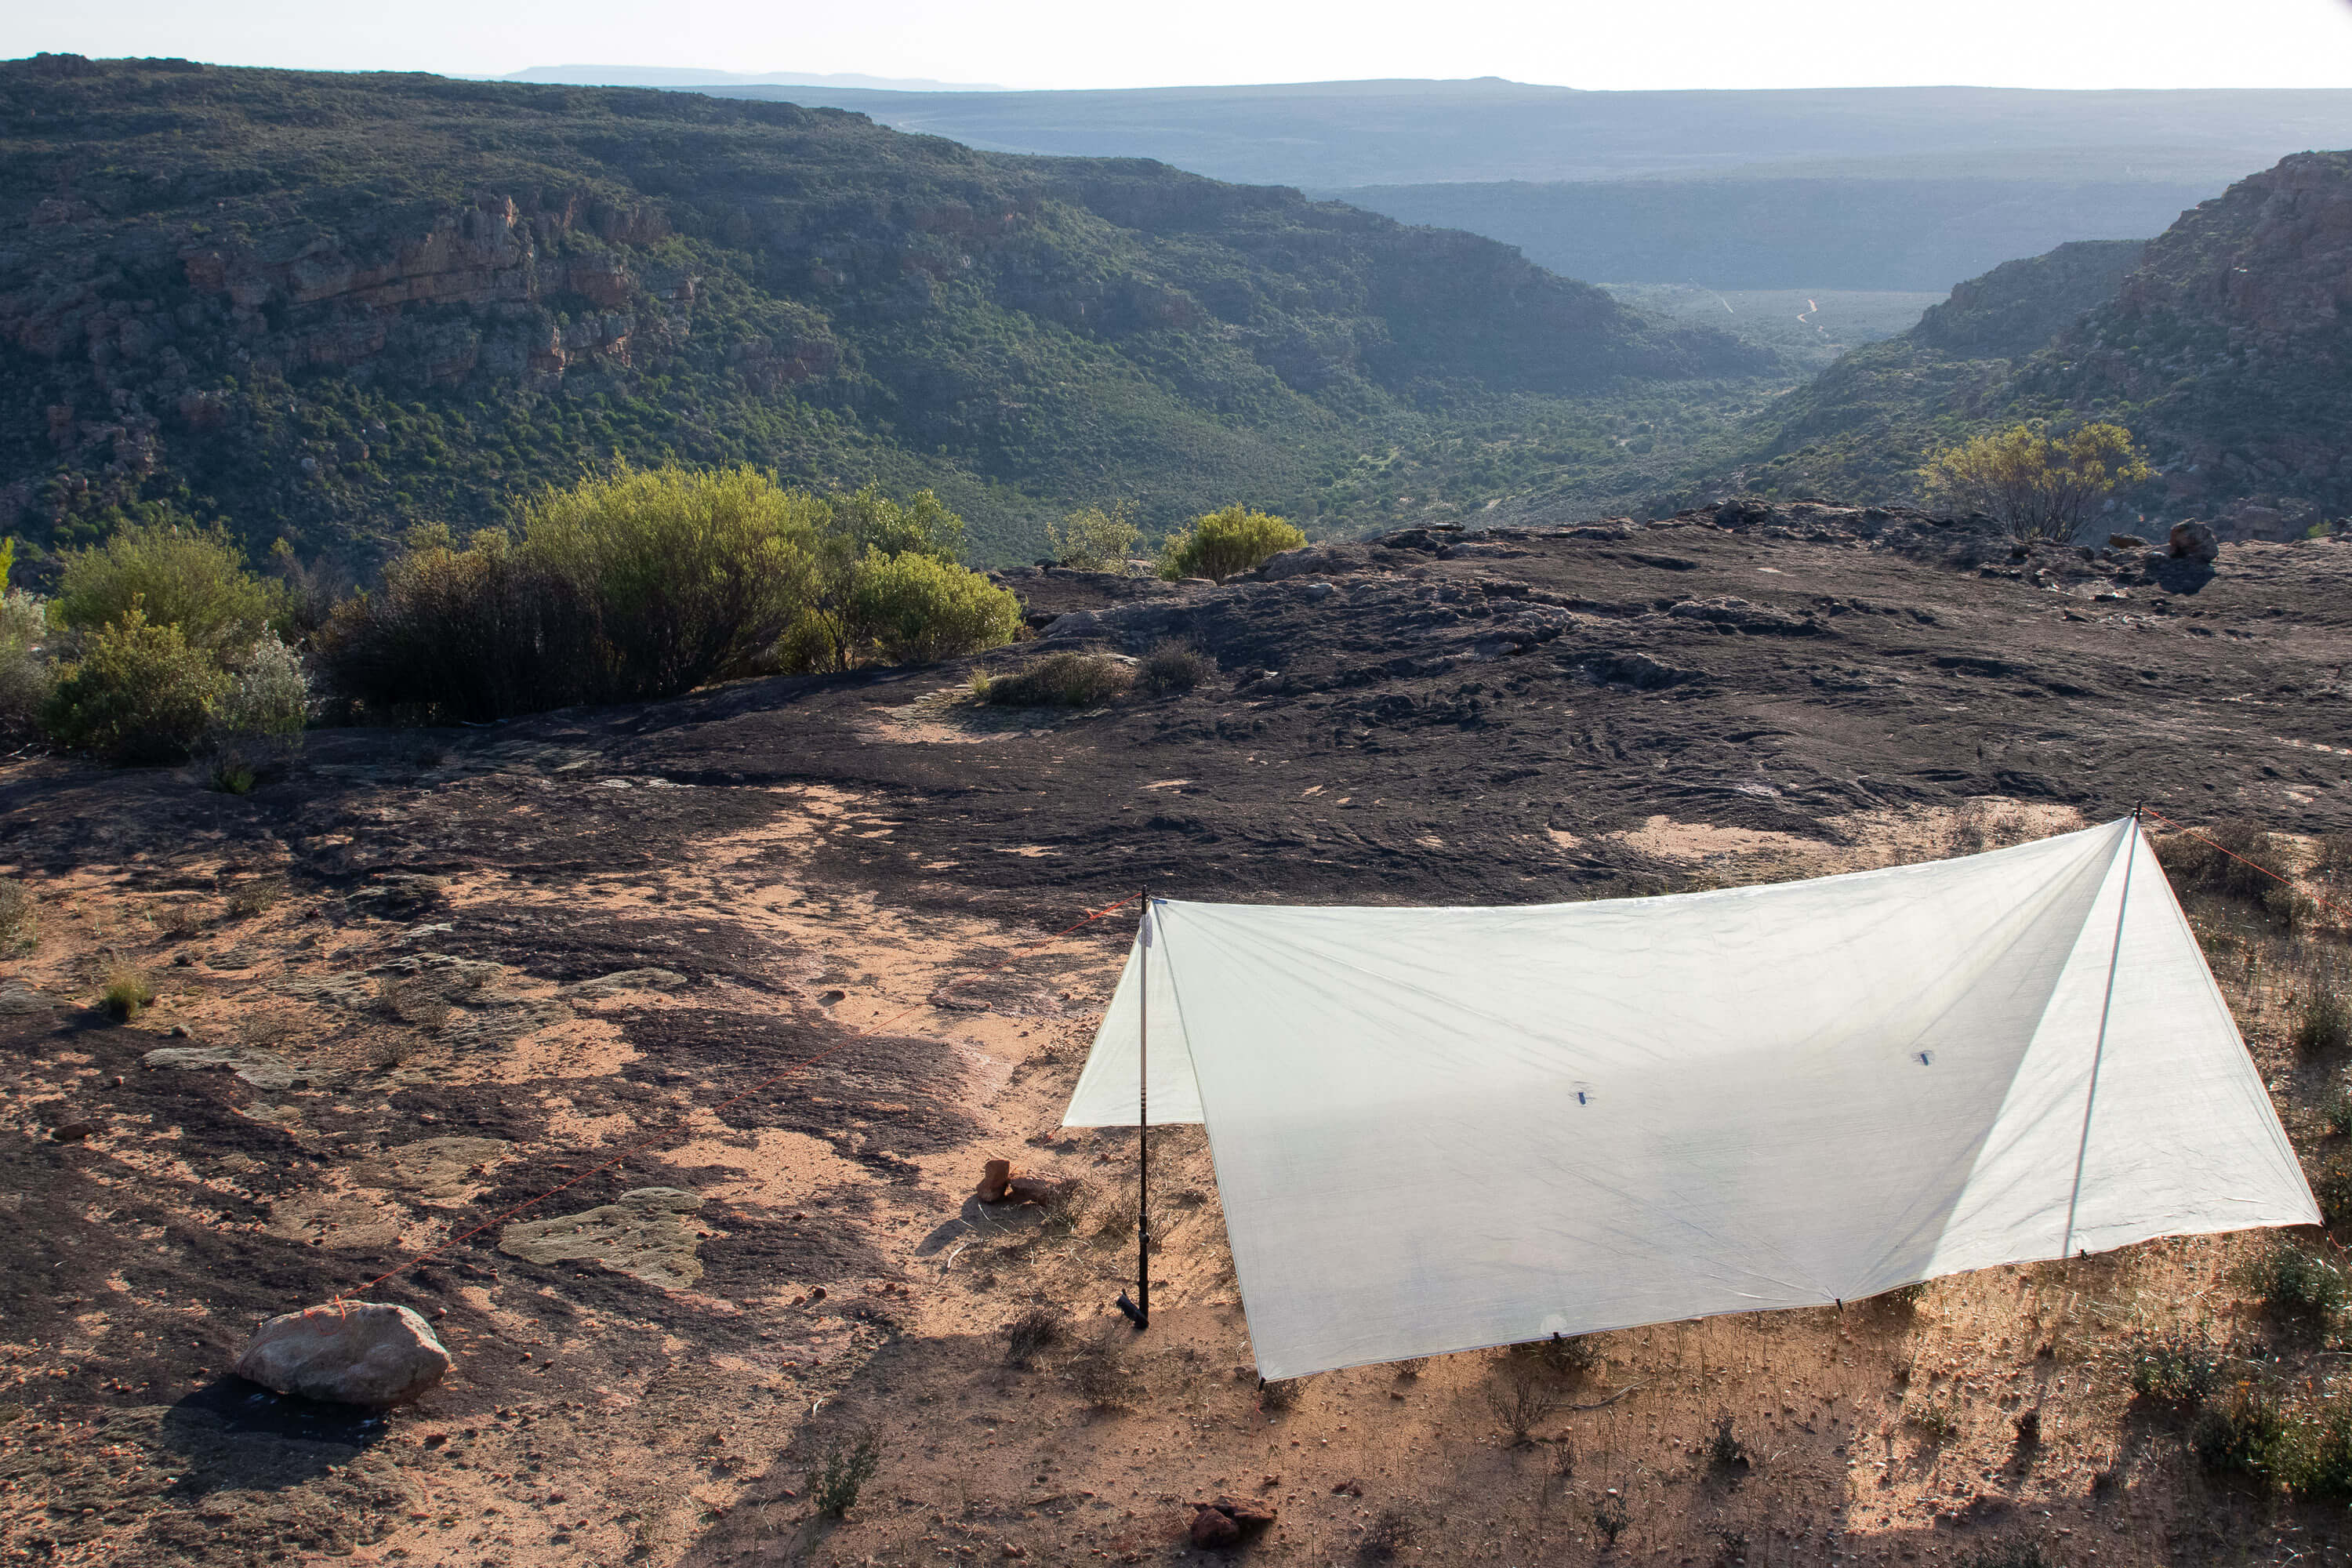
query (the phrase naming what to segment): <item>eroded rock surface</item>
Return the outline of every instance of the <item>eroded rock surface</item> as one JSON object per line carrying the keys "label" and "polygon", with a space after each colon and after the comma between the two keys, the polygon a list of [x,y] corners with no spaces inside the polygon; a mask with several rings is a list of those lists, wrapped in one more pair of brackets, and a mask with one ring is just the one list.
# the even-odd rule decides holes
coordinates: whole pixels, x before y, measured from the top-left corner
{"label": "eroded rock surface", "polygon": [[682,1217],[701,1207],[701,1198],[670,1187],[646,1187],[624,1193],[615,1203],[551,1219],[518,1222],[504,1227],[499,1249],[534,1263],[594,1262],[657,1287],[679,1290],[695,1285],[703,1275],[696,1229]]}

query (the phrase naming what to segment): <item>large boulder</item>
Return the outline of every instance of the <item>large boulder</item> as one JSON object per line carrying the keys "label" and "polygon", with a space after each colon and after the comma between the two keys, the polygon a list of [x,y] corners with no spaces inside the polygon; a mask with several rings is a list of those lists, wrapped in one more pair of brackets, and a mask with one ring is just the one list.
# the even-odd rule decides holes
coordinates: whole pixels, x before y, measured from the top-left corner
{"label": "large boulder", "polygon": [[2191,520],[2174,524],[2169,531],[2168,544],[2170,557],[2210,563],[2218,558],[2219,541],[2212,528],[2203,522]]}
{"label": "large boulder", "polygon": [[404,1306],[383,1303],[341,1302],[312,1307],[264,1321],[233,1369],[237,1375],[278,1392],[304,1398],[373,1407],[386,1407],[415,1400],[438,1384],[454,1362],[423,1317]]}

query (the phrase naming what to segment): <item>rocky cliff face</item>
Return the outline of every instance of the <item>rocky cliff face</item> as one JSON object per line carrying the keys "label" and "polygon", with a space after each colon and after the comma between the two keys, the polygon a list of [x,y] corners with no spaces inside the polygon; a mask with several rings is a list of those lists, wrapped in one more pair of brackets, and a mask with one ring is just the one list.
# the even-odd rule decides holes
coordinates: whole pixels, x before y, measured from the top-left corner
{"label": "rocky cliff face", "polygon": [[2211,511],[2235,537],[2284,539],[2352,508],[2352,153],[2335,152],[2294,155],[2196,208],[2154,242],[2113,300],[2061,333],[2040,362],[2018,377],[2019,397],[2055,397],[2085,410],[2111,410],[2127,417],[2159,458],[2168,505],[2179,511]]}

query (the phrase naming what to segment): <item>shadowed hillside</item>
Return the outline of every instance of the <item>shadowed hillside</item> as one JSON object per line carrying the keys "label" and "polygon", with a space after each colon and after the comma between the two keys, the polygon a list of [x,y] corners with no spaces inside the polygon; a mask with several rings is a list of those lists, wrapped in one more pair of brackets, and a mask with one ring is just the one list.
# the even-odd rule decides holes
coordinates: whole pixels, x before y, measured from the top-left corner
{"label": "shadowed hillside", "polygon": [[0,526],[48,542],[89,537],[125,509],[162,500],[307,547],[364,551],[415,521],[500,521],[509,494],[611,458],[752,461],[819,481],[933,487],[971,519],[982,554],[1027,551],[1042,521],[1082,501],[1137,495],[1154,522],[1242,496],[1343,527],[1374,492],[1349,479],[1363,455],[1428,454],[1416,507],[1464,489],[1472,506],[1531,470],[1533,453],[1465,436],[1517,437],[1578,417],[1565,400],[1633,385],[1769,371],[1774,356],[1707,330],[1657,322],[1473,236],[1420,229],[1286,190],[1231,186],[1147,162],[1012,159],[879,128],[853,113],[677,94],[42,58],[0,69]]}

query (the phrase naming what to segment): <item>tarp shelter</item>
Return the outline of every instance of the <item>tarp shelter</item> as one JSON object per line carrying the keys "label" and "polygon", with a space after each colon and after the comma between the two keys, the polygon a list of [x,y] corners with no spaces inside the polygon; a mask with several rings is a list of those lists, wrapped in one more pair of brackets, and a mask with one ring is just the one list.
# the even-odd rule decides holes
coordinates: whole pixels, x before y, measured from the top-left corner
{"label": "tarp shelter", "polygon": [[1065,1121],[1068,1126],[1134,1125],[1138,1113],[1138,1018],[1147,973],[1150,1121],[1205,1123],[1257,1363],[1267,1377],[1717,1313],[1850,1301],[1951,1271],[2101,1251],[2151,1237],[2318,1221],[2317,1210],[2288,1141],[2150,846],[2128,819],[1992,853],[1797,882],[1645,899],[1500,908],[1308,908],[1152,900]]}

